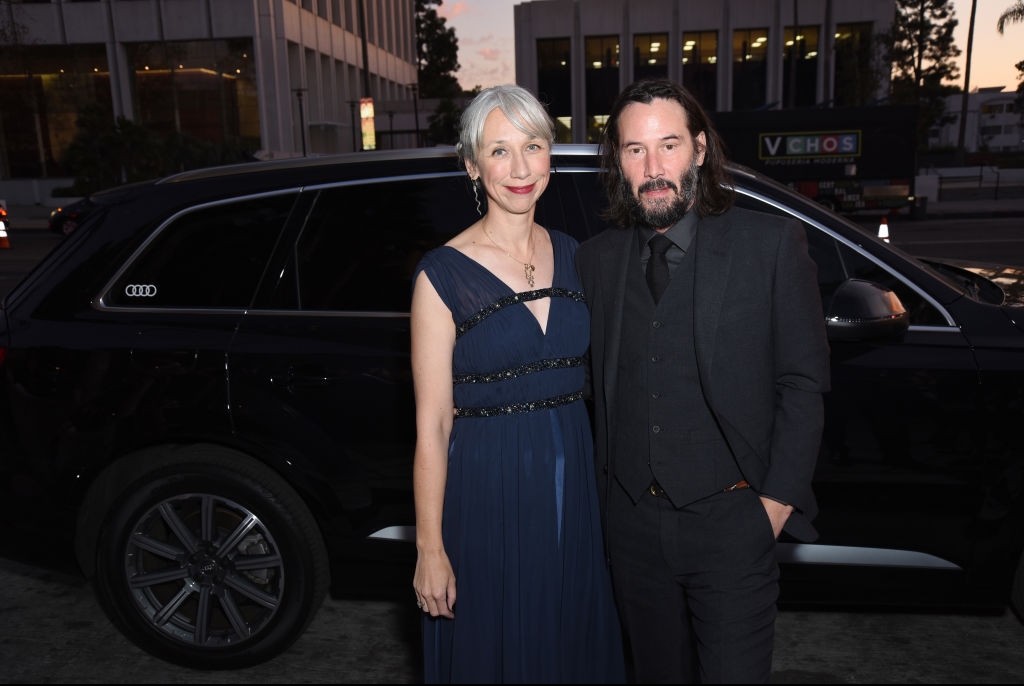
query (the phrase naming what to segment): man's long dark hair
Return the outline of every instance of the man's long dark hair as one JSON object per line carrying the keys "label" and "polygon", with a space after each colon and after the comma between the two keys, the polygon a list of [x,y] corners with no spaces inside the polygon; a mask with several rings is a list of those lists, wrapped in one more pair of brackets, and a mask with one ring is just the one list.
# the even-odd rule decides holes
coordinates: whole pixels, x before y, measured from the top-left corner
{"label": "man's long dark hair", "polygon": [[640,80],[627,87],[616,99],[603,131],[601,146],[606,191],[609,201],[607,216],[620,226],[631,226],[632,220],[626,193],[632,192],[624,181],[618,156],[620,145],[618,123],[623,110],[632,103],[650,104],[655,98],[678,102],[684,109],[690,134],[697,145],[696,136],[703,131],[705,135],[704,159],[698,178],[694,208],[700,216],[718,215],[724,212],[732,205],[734,197],[731,178],[724,166],[726,159],[721,140],[698,100],[682,86],[668,79]]}

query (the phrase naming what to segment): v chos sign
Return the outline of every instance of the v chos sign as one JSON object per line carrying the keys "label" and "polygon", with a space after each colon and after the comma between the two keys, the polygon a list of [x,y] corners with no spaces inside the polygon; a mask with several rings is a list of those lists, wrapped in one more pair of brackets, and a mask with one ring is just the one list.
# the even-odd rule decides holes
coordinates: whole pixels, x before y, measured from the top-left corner
{"label": "v chos sign", "polygon": [[770,133],[759,134],[759,159],[766,161],[782,158],[811,158],[845,156],[852,157],[860,157],[862,135],[860,130],[846,131],[778,132]]}
{"label": "v chos sign", "polygon": [[912,106],[877,106],[867,107],[710,112],[731,160],[762,172],[816,200],[843,212],[909,208],[914,201],[914,182],[917,171],[917,108]]}

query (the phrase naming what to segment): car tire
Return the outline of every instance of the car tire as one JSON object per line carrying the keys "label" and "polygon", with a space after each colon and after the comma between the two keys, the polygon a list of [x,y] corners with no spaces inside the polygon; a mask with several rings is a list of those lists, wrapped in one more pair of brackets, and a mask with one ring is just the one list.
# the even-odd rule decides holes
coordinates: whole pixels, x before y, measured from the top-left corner
{"label": "car tire", "polygon": [[193,669],[235,669],[257,665],[283,652],[303,633],[326,597],[330,576],[326,550],[315,519],[295,491],[276,472],[242,453],[217,446],[195,445],[152,450],[130,457],[111,468],[91,491],[105,506],[106,517],[97,530],[93,584],[101,607],[121,632],[142,649],[159,658]]}

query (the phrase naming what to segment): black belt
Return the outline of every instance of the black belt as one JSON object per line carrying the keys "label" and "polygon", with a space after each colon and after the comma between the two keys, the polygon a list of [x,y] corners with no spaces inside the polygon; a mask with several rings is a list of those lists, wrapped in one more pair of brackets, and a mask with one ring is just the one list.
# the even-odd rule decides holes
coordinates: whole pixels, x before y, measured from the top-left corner
{"label": "black belt", "polygon": [[[656,497],[668,499],[668,496],[665,491],[656,481],[652,481],[652,482],[648,489],[650,494]],[[751,485],[745,480],[741,479],[735,483],[723,489],[722,492],[727,492],[747,488]]]}

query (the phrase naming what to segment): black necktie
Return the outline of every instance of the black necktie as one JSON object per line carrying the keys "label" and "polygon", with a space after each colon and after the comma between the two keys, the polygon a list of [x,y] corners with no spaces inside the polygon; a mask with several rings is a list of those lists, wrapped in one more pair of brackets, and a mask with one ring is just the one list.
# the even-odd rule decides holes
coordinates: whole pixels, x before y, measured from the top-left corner
{"label": "black necktie", "polygon": [[651,252],[646,271],[646,279],[652,295],[656,303],[659,301],[667,286],[670,278],[669,268],[667,258],[667,251],[674,244],[671,240],[662,234],[655,234],[648,242]]}

